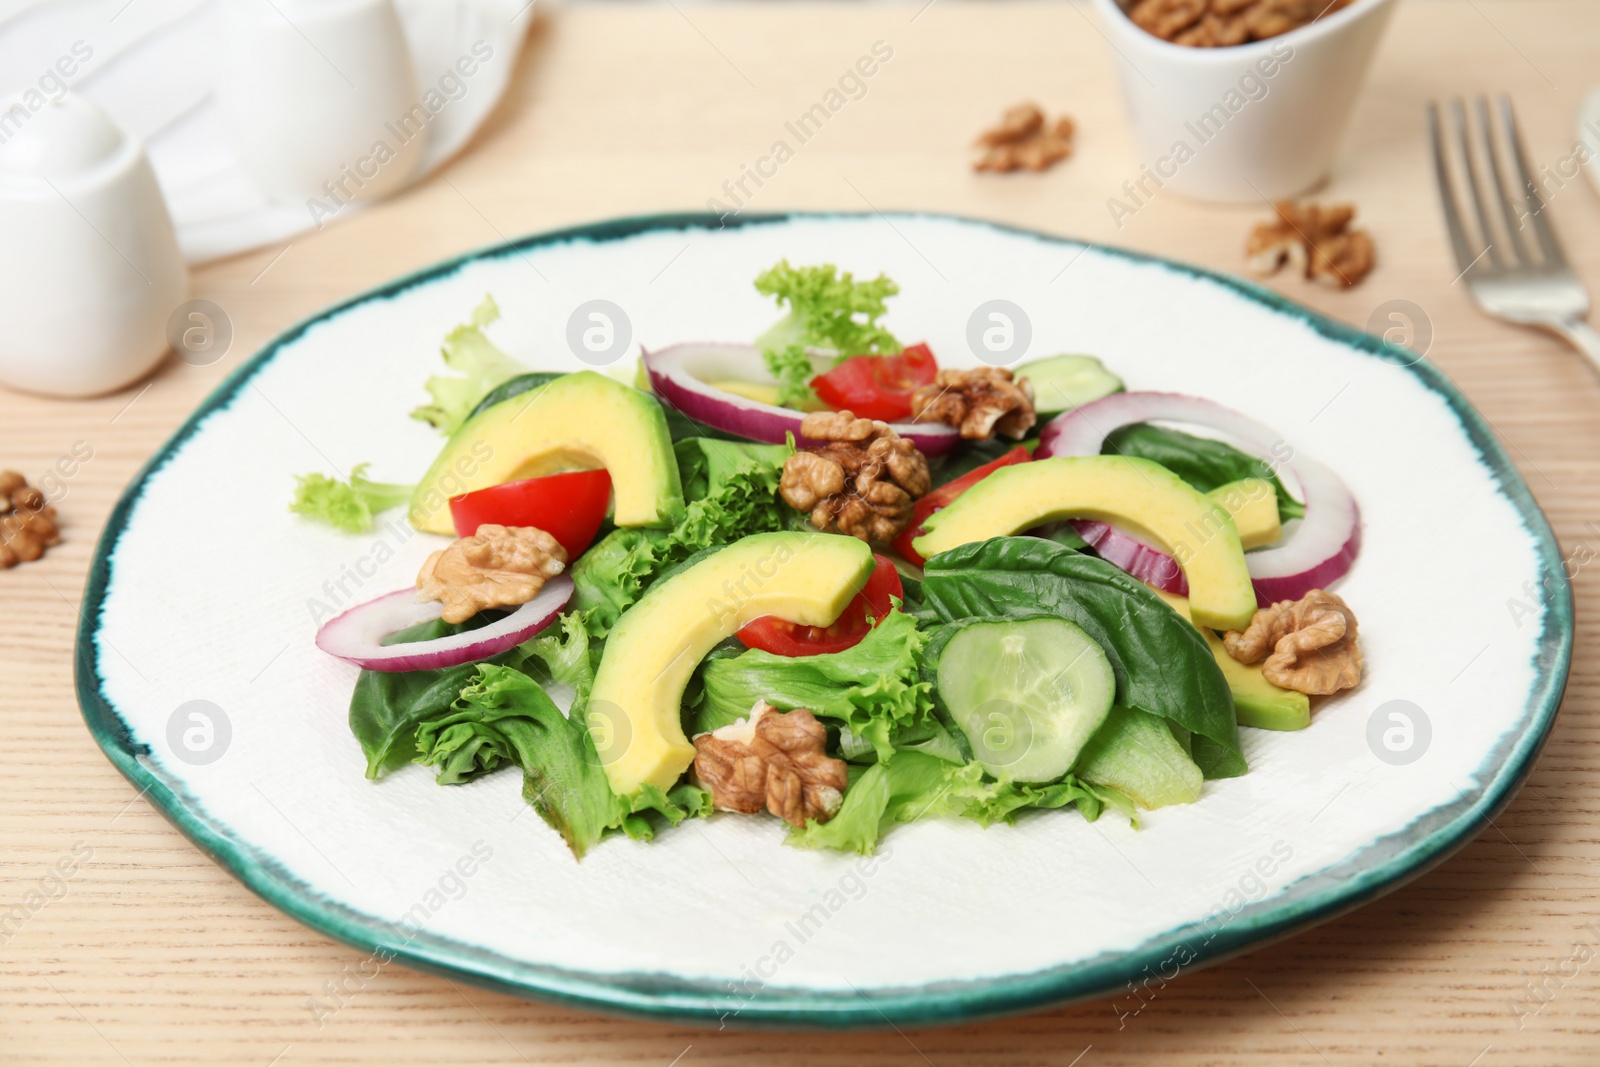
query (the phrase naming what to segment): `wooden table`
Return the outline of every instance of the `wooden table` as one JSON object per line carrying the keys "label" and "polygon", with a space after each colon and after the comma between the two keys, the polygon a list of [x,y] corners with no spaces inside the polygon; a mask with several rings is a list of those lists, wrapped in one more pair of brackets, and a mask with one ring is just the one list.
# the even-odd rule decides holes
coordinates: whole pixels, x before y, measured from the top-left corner
{"label": "wooden table", "polygon": [[[327,230],[197,271],[194,292],[224,307],[237,333],[229,356],[204,369],[169,361],[151,381],[99,400],[60,403],[0,391],[0,462],[38,478],[80,442],[94,453],[64,484],[65,542],[42,562],[0,574],[0,911],[23,901],[59,858],[77,856],[77,871],[0,950],[0,1062],[23,1064],[597,1063],[1132,1064],[1577,1064],[1600,1062],[1600,830],[1600,632],[1586,597],[1600,585],[1596,567],[1579,568],[1578,647],[1567,700],[1547,749],[1524,792],[1471,846],[1411,886],[1320,930],[1173,982],[1123,1028],[1105,1000],[984,1025],[904,1033],[788,1036],[629,1023],[533,1004],[392,967],[350,989],[348,1005],[319,1029],[306,1002],[357,969],[364,955],[303,928],[255,898],[192,847],[110,767],[87,736],[75,705],[70,664],[78,602],[95,538],[121,488],[201,398],[273,333],[335,300],[433,260],[514,235],[612,215],[701,208],[877,39],[895,50],[863,100],[853,103],[756,194],[749,208],[922,209],[972,214],[1239,270],[1243,235],[1266,206],[1218,209],[1162,194],[1118,230],[1105,203],[1137,171],[1105,47],[1084,4],[967,5],[948,1],[928,6],[602,6],[565,9],[540,21],[508,98],[465,157],[415,190]],[[1574,109],[1595,78],[1600,6],[1584,0],[1405,0],[1392,24],[1326,196],[1355,202],[1380,246],[1381,266],[1361,288],[1334,294],[1287,277],[1272,284],[1336,317],[1362,325],[1385,300],[1413,300],[1431,321],[1433,359],[1494,423],[1575,560],[1600,551],[1600,383],[1554,340],[1487,320],[1470,306],[1445,245],[1422,145],[1422,103],[1448,93],[1507,90],[1516,95],[1534,159],[1554,165],[1572,152]],[[1078,155],[1044,176],[976,177],[966,167],[966,143],[1007,105],[1028,97],[1075,115]],[[1600,200],[1579,178],[1556,191],[1551,208],[1580,274],[1600,293]],[[1525,983],[1548,977],[1543,1008],[1529,1012]]]}

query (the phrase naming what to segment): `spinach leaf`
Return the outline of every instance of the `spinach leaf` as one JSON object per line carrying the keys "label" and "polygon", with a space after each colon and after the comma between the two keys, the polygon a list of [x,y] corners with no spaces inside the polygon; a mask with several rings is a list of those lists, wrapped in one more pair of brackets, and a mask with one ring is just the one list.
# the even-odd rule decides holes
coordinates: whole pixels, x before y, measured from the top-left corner
{"label": "spinach leaf", "polygon": [[1001,537],[957,547],[928,560],[922,590],[924,620],[937,626],[924,657],[924,672],[931,669],[957,625],[979,619],[1035,617],[1042,614],[1065,618],[1079,625],[1105,650],[1117,679],[1118,703],[1161,715],[1192,733],[1192,756],[1207,778],[1236,776],[1245,772],[1230,690],[1203,637],[1146,585],[1100,559],[1035,537]]}
{"label": "spinach leaf", "polygon": [[1198,491],[1205,492],[1244,478],[1261,478],[1270,481],[1277,490],[1280,522],[1304,517],[1304,506],[1289,495],[1269,464],[1220,441],[1201,437],[1145,423],[1123,426],[1108,435],[1101,453],[1149,459],[1169,469]]}
{"label": "spinach leaf", "polygon": [[[374,780],[413,761],[416,751],[414,739],[418,724],[447,710],[477,673],[477,664],[466,664],[447,669],[400,672],[361,671],[351,698],[348,722],[367,759],[366,777]],[[390,644],[434,640],[487,624],[486,617],[481,615],[461,624],[449,624],[437,619],[398,631],[383,643]],[[515,653],[507,653],[488,662],[501,662]]]}

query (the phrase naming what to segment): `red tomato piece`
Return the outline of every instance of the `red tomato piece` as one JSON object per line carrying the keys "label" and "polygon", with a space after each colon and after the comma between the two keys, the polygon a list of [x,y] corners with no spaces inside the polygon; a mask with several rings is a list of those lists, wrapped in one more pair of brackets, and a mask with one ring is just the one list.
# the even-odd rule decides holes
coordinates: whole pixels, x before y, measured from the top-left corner
{"label": "red tomato piece", "polygon": [[611,477],[605,469],[561,473],[499,484],[450,498],[452,520],[459,538],[473,535],[481,524],[539,528],[549,533],[565,548],[569,559],[576,559],[593,541],[606,514],[611,494]]}
{"label": "red tomato piece", "polygon": [[915,502],[910,521],[905,529],[891,544],[907,560],[921,567],[926,561],[912,546],[912,541],[923,533],[923,524],[929,516],[947,506],[955,499],[989,474],[1002,467],[1029,461],[1033,457],[1025,447],[1019,446],[998,458],[930,491]]}
{"label": "red tomato piece", "polygon": [[892,561],[881,555],[875,555],[876,566],[860,593],[846,606],[834,623],[826,627],[800,625],[774,616],[764,616],[754,620],[738,631],[737,638],[748,648],[759,649],[781,656],[797,657],[844,651],[860,642],[867,633],[893,610],[892,598],[904,598],[903,585]]}
{"label": "red tomato piece", "polygon": [[911,394],[918,386],[933,383],[939,370],[935,358],[925,343],[906,347],[899,355],[883,356],[861,355],[852,357],[812,380],[811,384],[823,402],[836,410],[849,410],[859,417],[890,422],[906,421],[911,417]]}

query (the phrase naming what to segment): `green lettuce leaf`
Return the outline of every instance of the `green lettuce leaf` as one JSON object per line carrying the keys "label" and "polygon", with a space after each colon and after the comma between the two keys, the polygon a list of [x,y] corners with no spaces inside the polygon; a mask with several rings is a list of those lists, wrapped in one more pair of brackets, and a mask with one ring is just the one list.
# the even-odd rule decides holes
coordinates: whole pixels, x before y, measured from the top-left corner
{"label": "green lettuce leaf", "polygon": [[[1083,781],[1119,791],[1144,808],[1154,809],[1173,804],[1194,802],[1202,792],[1203,776],[1166,720],[1139,709],[1114,706],[1102,726],[1084,747],[1071,770]],[[1192,744],[1192,734],[1185,737]]]}
{"label": "green lettuce leaf", "polygon": [[436,768],[440,784],[456,784],[508,764],[516,764],[524,773],[523,798],[559,833],[578,858],[608,833],[619,829],[635,839],[649,840],[659,820],[672,825],[710,813],[710,796],[703,791],[683,784],[666,793],[648,786],[634,799],[619,797],[611,789],[582,715],[565,716],[534,678],[503,665],[482,664],[447,714],[422,723],[417,732],[417,762]]}
{"label": "green lettuce leaf", "polygon": [[755,341],[768,368],[778,380],[780,405],[807,409],[816,406],[817,397],[808,382],[818,372],[807,349],[820,349],[832,353],[837,359],[866,354],[892,354],[901,351],[901,343],[877,321],[886,313],[886,299],[898,293],[898,286],[885,276],[858,282],[850,272],[840,272],[832,263],[795,268],[784,259],[755,279],[756,291],[774,298],[788,313]]}
{"label": "green lettuce leaf", "polygon": [[958,816],[972,819],[986,826],[999,822],[1012,823],[1023,810],[1060,808],[1075,804],[1086,818],[1093,822],[1109,806],[1134,818],[1133,803],[1114,791],[1094,787],[1069,775],[1056,782],[1042,785],[1025,785],[988,778],[977,763],[956,764],[921,753],[901,752],[888,762],[851,770],[851,781],[838,813],[825,824],[810,820],[804,828],[789,831],[788,842],[798,847],[830,849],[868,854],[874,852],[881,837],[894,825],[932,816]]}
{"label": "green lettuce leaf", "polygon": [[374,482],[367,479],[364,472],[371,464],[361,463],[353,467],[347,482],[316,473],[296,476],[297,485],[290,507],[291,511],[349,532],[358,533],[371,531],[374,515],[382,511],[408,502],[414,486]]}
{"label": "green lettuce leaf", "polygon": [[524,658],[523,667],[538,669],[549,680],[571,687],[576,695],[575,706],[585,705],[594,682],[596,663],[582,613],[570,610],[559,618],[559,629],[551,628],[518,647]]}
{"label": "green lettuce leaf", "polygon": [[710,657],[699,670],[700,694],[691,712],[692,733],[708,732],[748,716],[754,703],[762,699],[783,711],[804,707],[850,731],[852,737],[870,745],[879,761],[891,760],[905,730],[920,730],[915,739],[941,751],[931,720],[931,684],[921,679],[919,657],[927,639],[908,614],[895,610],[853,647],[842,652],[802,657],[780,656],[754,649],[729,657]]}
{"label": "green lettuce leaf", "polygon": [[446,366],[454,373],[431,376],[424,385],[433,400],[412,410],[412,417],[428,423],[446,435],[453,433],[484,396],[501,384],[525,372],[527,368],[494,345],[484,332],[484,328],[498,319],[501,313],[492,297],[487,295],[468,322],[455,328],[443,340],[441,350]]}
{"label": "green lettuce leaf", "polygon": [[[479,664],[466,664],[446,669],[402,672],[361,671],[352,694],[348,716],[349,725],[367,760],[366,777],[376,779],[411,762],[416,754],[415,738],[419,724],[447,712],[463,688],[475,678]],[[437,619],[407,628],[390,636],[384,644],[428,641],[456,634],[487,624],[487,616],[481,614],[461,624],[450,624]],[[510,651],[488,662],[499,664],[515,654]]]}
{"label": "green lettuce leaf", "polygon": [[570,570],[576,588],[572,607],[583,613],[590,635],[599,639],[609,633],[623,611],[636,602],[650,583],[698,552],[755,533],[787,529],[795,512],[777,495],[783,462],[791,452],[787,447],[695,438],[678,442],[675,446],[687,503],[681,518],[671,530],[624,528],[613,531],[586,552]]}
{"label": "green lettuce leaf", "polygon": [[1039,538],[1003,537],[961,546],[930,559],[925,568],[919,613],[936,626],[923,661],[925,673],[933,668],[944,645],[963,622],[977,618],[1022,618],[1049,615],[1068,619],[1082,627],[1105,651],[1117,679],[1117,703],[1160,715],[1191,733],[1192,758],[1207,778],[1238,776],[1247,770],[1241,750],[1230,689],[1202,636],[1146,585],[1103,560]]}

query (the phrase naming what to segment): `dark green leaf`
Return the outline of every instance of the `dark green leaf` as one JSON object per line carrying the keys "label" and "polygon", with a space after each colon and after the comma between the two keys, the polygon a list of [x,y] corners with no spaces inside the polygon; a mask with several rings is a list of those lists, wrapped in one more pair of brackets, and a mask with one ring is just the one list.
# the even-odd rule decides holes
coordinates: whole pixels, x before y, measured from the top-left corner
{"label": "dark green leaf", "polygon": [[[922,591],[925,617],[937,624],[987,618],[1063,617],[1081,626],[1105,651],[1117,677],[1118,703],[1161,715],[1193,733],[1192,756],[1207,777],[1227,777],[1245,773],[1230,691],[1202,636],[1150,588],[1109,563],[1039,538],[1005,537],[961,546],[928,560]],[[924,662],[934,664],[949,632],[934,632]]]}
{"label": "dark green leaf", "polygon": [[1152,460],[1169,469],[1198,491],[1207,492],[1243,478],[1262,478],[1270,481],[1277,490],[1280,518],[1284,522],[1305,516],[1303,505],[1290,496],[1270,465],[1223,442],[1142,423],[1122,427],[1109,434],[1102,449],[1102,454],[1115,454]]}

